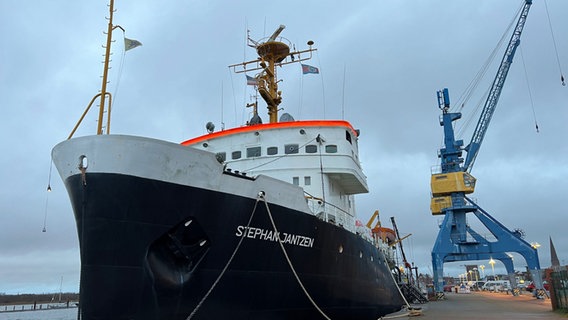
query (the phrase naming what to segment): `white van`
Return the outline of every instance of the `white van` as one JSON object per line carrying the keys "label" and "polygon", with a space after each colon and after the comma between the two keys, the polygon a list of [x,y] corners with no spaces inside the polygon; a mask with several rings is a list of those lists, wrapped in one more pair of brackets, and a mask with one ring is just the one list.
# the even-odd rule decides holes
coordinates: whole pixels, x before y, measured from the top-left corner
{"label": "white van", "polygon": [[507,291],[511,289],[511,286],[509,280],[497,280],[495,281],[488,281],[482,286],[482,290],[487,291]]}

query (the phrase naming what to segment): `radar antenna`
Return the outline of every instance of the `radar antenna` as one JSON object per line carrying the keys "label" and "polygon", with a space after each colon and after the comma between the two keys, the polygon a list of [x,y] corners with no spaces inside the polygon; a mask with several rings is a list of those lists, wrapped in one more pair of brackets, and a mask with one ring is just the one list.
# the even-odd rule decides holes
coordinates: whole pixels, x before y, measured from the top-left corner
{"label": "radar antenna", "polygon": [[290,52],[291,43],[286,39],[278,36],[285,29],[285,25],[280,25],[270,37],[256,41],[252,40],[248,35],[249,46],[254,47],[258,55],[257,59],[228,66],[236,73],[247,73],[245,72],[260,70],[258,77],[258,91],[267,105],[270,124],[278,122],[278,116],[279,106],[282,101],[281,91],[278,90],[278,81],[276,70],[276,66],[281,66],[311,59],[313,51],[318,50],[312,47],[314,41],[308,41],[308,49],[299,51],[294,50]]}

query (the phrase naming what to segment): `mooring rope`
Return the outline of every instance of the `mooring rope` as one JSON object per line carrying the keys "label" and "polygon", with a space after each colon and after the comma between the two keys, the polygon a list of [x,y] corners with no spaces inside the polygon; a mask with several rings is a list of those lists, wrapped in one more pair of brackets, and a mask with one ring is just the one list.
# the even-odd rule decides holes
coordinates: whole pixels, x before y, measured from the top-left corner
{"label": "mooring rope", "polygon": [[390,319],[406,317],[415,316],[421,315],[421,311],[416,310],[412,309],[412,308],[404,295],[392,273],[393,272],[389,272],[394,283],[397,288],[399,293],[403,299],[406,305],[408,312],[400,315],[396,315],[385,317],[380,317],[379,320],[386,319]]}
{"label": "mooring rope", "polygon": [[[297,281],[300,286],[308,299],[312,304],[320,313],[326,320],[331,320],[317,304],[313,299],[303,284],[296,271],[286,251],[282,241],[278,241],[278,242],[285,257],[289,266]],[[259,196],[264,203],[273,228],[275,233],[279,234],[269,207],[267,202],[264,196],[264,192],[260,191]]]}
{"label": "mooring rope", "polygon": [[[185,320],[189,320],[193,318],[201,306],[211,293],[214,289],[228,268],[240,247],[245,237],[245,232],[243,234],[234,250],[226,264],[219,275],[214,282],[211,287],[196,306],[189,316]],[[253,209],[250,217],[247,223],[246,227],[249,227],[257,207],[259,200],[264,197],[264,192],[259,192]]]}

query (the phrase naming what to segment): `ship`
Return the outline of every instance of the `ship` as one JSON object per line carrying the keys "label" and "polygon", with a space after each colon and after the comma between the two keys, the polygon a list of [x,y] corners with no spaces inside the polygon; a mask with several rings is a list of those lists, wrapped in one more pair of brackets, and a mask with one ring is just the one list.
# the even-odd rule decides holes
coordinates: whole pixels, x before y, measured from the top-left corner
{"label": "ship", "polygon": [[[163,319],[174,320],[197,319],[375,319],[402,309],[404,300],[395,280],[392,240],[373,232],[357,219],[354,196],[369,191],[359,157],[358,142],[361,133],[345,120],[297,120],[285,113],[278,117],[279,105],[282,100],[275,68],[310,59],[315,48],[310,40],[308,49],[291,52],[289,41],[279,35],[285,27],[281,25],[271,37],[251,42],[258,55],[257,59],[230,66],[236,72],[247,74],[267,106],[269,120],[264,124],[255,101],[250,121],[238,127],[216,131],[212,123],[207,123],[207,134],[176,143],[145,137],[104,133],[100,125],[95,135],[72,137],[56,145],[52,151],[52,159],[63,181],[71,202],[77,229],[81,261],[78,319]],[[103,119],[107,65],[105,64],[102,91],[94,97],[100,98],[99,120]],[[111,0],[106,58],[108,59],[111,41],[113,4]]]}

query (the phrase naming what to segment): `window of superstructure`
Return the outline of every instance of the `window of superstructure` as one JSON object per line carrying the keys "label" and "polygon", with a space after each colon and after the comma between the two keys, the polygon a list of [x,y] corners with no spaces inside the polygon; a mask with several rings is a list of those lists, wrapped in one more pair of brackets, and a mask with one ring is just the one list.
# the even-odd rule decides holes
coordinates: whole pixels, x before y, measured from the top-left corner
{"label": "window of superstructure", "polygon": [[226,161],[226,152],[219,152],[217,153],[216,154],[216,159],[219,161],[217,162],[224,163],[222,162]]}
{"label": "window of superstructure", "polygon": [[267,150],[267,155],[276,155],[278,152],[278,147],[268,147]]}
{"label": "window of superstructure", "polygon": [[257,147],[250,147],[246,149],[246,154],[247,158],[256,157],[260,157],[261,155],[261,147],[259,146]]}
{"label": "window of superstructure", "polygon": [[231,158],[234,159],[240,159],[241,157],[241,151],[233,151],[231,155]]}
{"label": "window of superstructure", "polygon": [[304,185],[309,186],[307,185],[311,185],[311,177],[309,176],[304,176]]}
{"label": "window of superstructure", "polygon": [[293,177],[293,184],[295,185],[299,185],[299,177]]}
{"label": "window of superstructure", "polygon": [[308,153],[316,153],[317,151],[317,145],[306,145],[305,148],[305,152]]}
{"label": "window of superstructure", "polygon": [[352,144],[352,139],[351,135],[349,131],[346,131],[346,140],[350,143]]}
{"label": "window of superstructure", "polygon": [[337,153],[338,149],[337,151],[337,145],[326,145],[325,149],[326,153]]}
{"label": "window of superstructure", "polygon": [[285,147],[285,154],[297,154],[299,150],[299,145],[297,144],[286,144]]}

